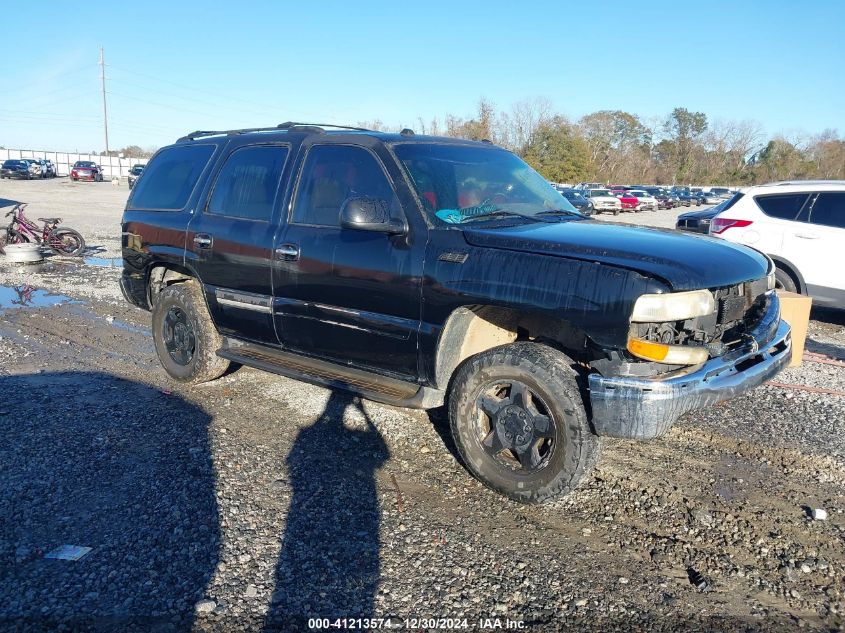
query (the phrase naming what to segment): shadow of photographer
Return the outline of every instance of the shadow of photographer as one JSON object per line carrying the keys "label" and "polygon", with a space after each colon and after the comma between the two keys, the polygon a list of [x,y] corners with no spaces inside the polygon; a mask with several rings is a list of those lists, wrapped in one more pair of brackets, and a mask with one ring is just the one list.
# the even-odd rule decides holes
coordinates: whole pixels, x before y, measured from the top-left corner
{"label": "shadow of photographer", "polygon": [[[380,575],[380,510],[374,474],[391,456],[386,443],[356,397],[340,392],[332,392],[323,412],[315,422],[298,433],[286,461],[292,493],[276,574],[275,589],[265,623],[265,630],[287,631],[306,628],[307,618],[372,617]],[[363,428],[350,428],[350,424],[360,422]]]}

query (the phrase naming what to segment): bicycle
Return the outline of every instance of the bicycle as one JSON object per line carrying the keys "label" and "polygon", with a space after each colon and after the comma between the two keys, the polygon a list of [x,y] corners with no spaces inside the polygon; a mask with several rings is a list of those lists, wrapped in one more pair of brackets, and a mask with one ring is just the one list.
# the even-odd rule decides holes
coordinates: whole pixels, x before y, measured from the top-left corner
{"label": "bicycle", "polygon": [[34,243],[50,248],[55,254],[81,256],[85,249],[85,243],[81,234],[69,227],[59,226],[62,220],[61,218],[38,218],[37,220],[44,223],[43,227],[39,227],[36,223],[25,216],[24,211],[27,203],[21,203],[14,206],[12,210],[5,214],[6,217],[12,216],[10,223],[0,235],[0,253],[3,253],[5,244],[28,243]]}

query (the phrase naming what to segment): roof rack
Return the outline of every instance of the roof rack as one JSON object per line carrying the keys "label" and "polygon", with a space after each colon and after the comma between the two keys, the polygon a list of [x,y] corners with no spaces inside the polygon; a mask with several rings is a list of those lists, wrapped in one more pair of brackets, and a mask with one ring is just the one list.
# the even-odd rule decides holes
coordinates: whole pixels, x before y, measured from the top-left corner
{"label": "roof rack", "polygon": [[287,131],[296,128],[302,128],[302,131],[308,131],[322,133],[327,128],[340,129],[369,132],[373,131],[366,128],[333,124],[311,123],[295,122],[289,121],[274,126],[212,131],[210,130],[201,130],[195,131],[177,139],[177,142],[182,142],[189,141],[204,137],[223,135],[236,135],[254,132],[271,131]]}
{"label": "roof rack", "polygon": [[371,132],[375,131],[367,128],[327,123],[295,122],[289,121],[276,126],[280,129],[288,129],[296,127],[312,127],[324,129],[327,128],[341,129],[357,131]]}

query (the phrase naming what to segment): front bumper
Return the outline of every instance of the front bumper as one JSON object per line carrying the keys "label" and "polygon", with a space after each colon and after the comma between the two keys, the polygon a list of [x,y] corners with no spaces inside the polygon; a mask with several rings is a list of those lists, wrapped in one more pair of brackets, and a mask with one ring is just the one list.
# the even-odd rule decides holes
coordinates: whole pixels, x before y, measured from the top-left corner
{"label": "front bumper", "polygon": [[0,174],[3,178],[16,179],[29,179],[29,171],[7,170],[3,170]]}
{"label": "front bumper", "polygon": [[769,380],[787,366],[791,358],[791,330],[789,325],[780,319],[780,307],[777,295],[773,293],[766,313],[750,335],[750,340],[743,346],[711,360],[689,373],[677,372],[666,377],[654,379],[625,376],[604,377],[596,373],[589,375],[589,383],[593,428],[598,435],[632,439],[650,439],[662,436],[681,415],[736,396]]}

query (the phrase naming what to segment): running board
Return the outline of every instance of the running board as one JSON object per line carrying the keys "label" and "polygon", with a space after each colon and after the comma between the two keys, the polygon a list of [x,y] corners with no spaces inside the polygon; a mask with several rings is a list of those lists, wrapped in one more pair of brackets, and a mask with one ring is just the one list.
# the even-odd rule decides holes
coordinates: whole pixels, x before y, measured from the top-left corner
{"label": "running board", "polygon": [[313,358],[251,344],[236,339],[226,338],[224,342],[224,347],[217,351],[217,355],[228,360],[273,373],[327,387],[349,391],[370,400],[403,407],[427,409],[443,406],[444,398],[443,391],[349,367]]}

